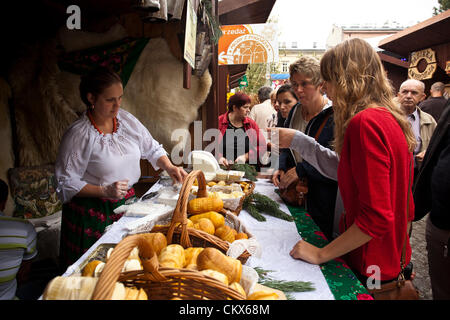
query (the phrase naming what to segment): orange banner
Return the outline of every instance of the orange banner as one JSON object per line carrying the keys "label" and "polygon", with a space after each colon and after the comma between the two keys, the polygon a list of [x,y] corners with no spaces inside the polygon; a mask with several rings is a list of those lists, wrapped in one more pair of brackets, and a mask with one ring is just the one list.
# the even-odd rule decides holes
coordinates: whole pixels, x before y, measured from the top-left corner
{"label": "orange banner", "polygon": [[221,29],[223,34],[218,43],[218,59],[219,65],[244,64],[257,63],[278,62],[278,44],[276,34],[276,24],[252,24],[250,25],[234,25],[222,26]]}

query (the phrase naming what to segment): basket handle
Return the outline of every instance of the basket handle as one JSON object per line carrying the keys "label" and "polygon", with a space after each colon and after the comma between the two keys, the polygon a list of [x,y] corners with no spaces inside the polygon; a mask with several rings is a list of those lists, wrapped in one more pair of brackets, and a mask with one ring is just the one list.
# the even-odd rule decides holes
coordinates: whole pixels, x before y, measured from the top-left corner
{"label": "basket handle", "polygon": [[139,250],[139,254],[144,270],[150,273],[150,278],[155,281],[163,281],[167,279],[158,271],[159,263],[155,252],[148,241],[141,235],[133,235],[125,238],[116,245],[99,278],[93,293],[92,300],[110,300],[120,274],[126,260],[129,256],[132,249],[138,246]]}
{"label": "basket handle", "polygon": [[192,187],[197,178],[198,183],[198,187],[197,198],[207,197],[208,195],[206,188],[206,182],[204,174],[201,170],[194,170],[186,177],[181,188],[179,196],[173,215],[172,220],[167,233],[167,243],[170,244],[172,243],[172,239],[173,233],[177,223],[181,224],[181,233],[180,244],[185,248],[192,246],[188,235],[187,226],[187,207]]}

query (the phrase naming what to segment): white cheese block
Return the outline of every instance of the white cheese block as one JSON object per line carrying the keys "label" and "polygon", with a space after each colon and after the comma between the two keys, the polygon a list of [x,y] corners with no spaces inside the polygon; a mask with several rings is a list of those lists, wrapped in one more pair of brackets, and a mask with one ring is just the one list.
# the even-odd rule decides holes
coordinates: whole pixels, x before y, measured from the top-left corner
{"label": "white cheese block", "polygon": [[192,162],[193,168],[193,170],[200,170],[202,171],[209,176],[210,176],[220,169],[220,167],[217,161],[213,155],[209,152],[204,151],[200,150],[195,150],[191,152],[190,157]]}

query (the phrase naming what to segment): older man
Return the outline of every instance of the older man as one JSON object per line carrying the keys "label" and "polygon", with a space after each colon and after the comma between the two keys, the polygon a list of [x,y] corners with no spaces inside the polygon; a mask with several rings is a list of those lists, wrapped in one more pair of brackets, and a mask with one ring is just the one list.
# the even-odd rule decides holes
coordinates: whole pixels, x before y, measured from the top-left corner
{"label": "older man", "polygon": [[428,113],[432,115],[436,122],[438,122],[441,115],[445,108],[447,104],[447,98],[444,97],[445,87],[444,83],[440,82],[435,82],[430,89],[430,97],[420,103],[419,108],[423,111]]}
{"label": "older man", "polygon": [[413,79],[409,79],[402,83],[397,96],[401,107],[407,116],[410,122],[417,141],[417,145],[413,153],[415,157],[414,168],[416,173],[422,161],[434,130],[437,124],[433,117],[429,114],[421,110],[418,105],[426,96],[424,92],[425,86],[423,82]]}
{"label": "older man", "polygon": [[272,88],[267,86],[262,86],[258,91],[258,99],[261,103],[254,106],[253,107],[250,112],[249,117],[255,121],[260,129],[266,129],[268,126],[270,120],[274,118],[272,117],[277,114],[271,102],[270,95],[273,90]]}

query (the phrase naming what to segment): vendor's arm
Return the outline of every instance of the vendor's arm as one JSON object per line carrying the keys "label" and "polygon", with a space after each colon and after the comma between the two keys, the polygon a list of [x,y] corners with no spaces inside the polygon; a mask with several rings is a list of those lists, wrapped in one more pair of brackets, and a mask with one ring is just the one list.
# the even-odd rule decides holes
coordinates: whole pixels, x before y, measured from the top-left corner
{"label": "vendor's arm", "polygon": [[182,167],[178,167],[172,164],[172,163],[166,155],[162,156],[157,160],[156,165],[164,170],[165,170],[175,183],[182,183],[184,179],[188,174],[186,172]]}
{"label": "vendor's arm", "polygon": [[102,198],[121,199],[125,196],[130,186],[128,184],[128,180],[120,180],[122,181],[117,181],[109,185],[101,186],[94,185],[90,184],[86,184],[78,193],[77,196],[82,197],[97,197]]}
{"label": "vendor's arm", "polygon": [[57,189],[56,189],[59,199],[64,203],[68,202],[82,190],[88,183],[82,179],[86,170],[92,151],[92,147],[95,142],[95,135],[89,134],[89,130],[86,129],[86,125],[81,121],[77,121],[64,134],[61,141],[55,165],[55,177],[57,181]]}
{"label": "vendor's arm", "polygon": [[290,148],[298,152],[304,160],[305,160],[320,172],[324,176],[333,180],[337,181],[337,169],[339,162],[339,158],[337,153],[321,145],[312,137],[308,136],[300,131],[288,128],[268,128],[268,130],[272,135],[272,144],[278,139],[279,147],[282,148]]}
{"label": "vendor's arm", "polygon": [[132,119],[131,123],[133,124],[134,128],[138,134],[139,144],[142,158],[147,159],[155,170],[163,169],[167,172],[174,182],[178,182],[181,183],[187,175],[183,168],[175,166],[170,160],[167,155],[167,153],[161,144],[153,138],[151,134],[146,127],[135,118],[131,115],[128,116]]}

